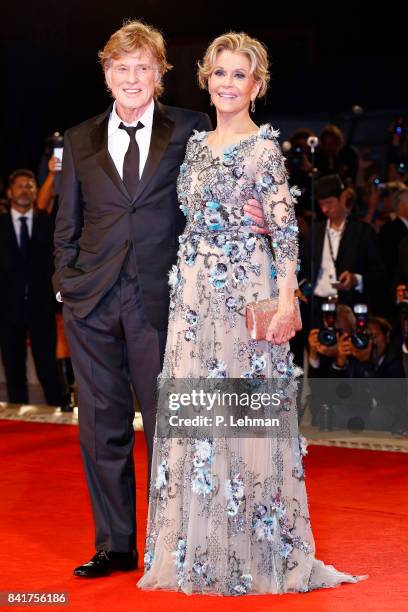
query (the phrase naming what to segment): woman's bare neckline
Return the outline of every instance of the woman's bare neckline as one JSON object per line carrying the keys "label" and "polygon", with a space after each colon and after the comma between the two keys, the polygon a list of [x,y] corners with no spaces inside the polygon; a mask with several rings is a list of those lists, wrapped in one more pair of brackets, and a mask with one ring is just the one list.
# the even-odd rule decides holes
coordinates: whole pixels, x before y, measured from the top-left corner
{"label": "woman's bare neckline", "polygon": [[259,127],[256,131],[250,132],[240,138],[236,141],[221,145],[222,146],[215,147],[209,144],[208,139],[209,135],[213,132],[207,132],[206,137],[204,142],[206,147],[211,153],[215,152],[216,153],[224,152],[225,150],[235,148],[244,142],[251,139],[259,134]]}

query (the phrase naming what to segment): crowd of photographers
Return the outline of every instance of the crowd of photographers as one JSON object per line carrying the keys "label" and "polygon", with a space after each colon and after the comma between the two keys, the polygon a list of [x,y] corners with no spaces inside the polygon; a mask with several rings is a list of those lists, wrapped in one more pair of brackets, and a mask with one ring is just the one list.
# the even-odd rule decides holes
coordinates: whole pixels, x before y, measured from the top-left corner
{"label": "crowd of photographers", "polygon": [[[297,212],[300,229],[300,250],[299,294],[304,329],[290,343],[296,362],[303,368],[309,380],[355,379],[406,379],[408,375],[408,143],[402,118],[398,118],[390,130],[387,154],[381,165],[365,151],[360,151],[347,143],[341,130],[336,125],[326,125],[319,135],[306,128],[297,130],[288,142],[283,143],[291,184],[296,184],[301,191]],[[50,138],[36,177],[30,170],[16,170],[9,179],[0,202],[0,262],[0,282],[3,294],[0,303],[0,342],[9,402],[25,403],[29,402],[26,369],[27,342],[30,343],[38,377],[48,403],[71,411],[73,378],[60,312],[51,287],[53,240],[53,227],[57,208],[61,165],[62,139],[58,134]],[[389,430],[407,436],[408,410],[394,408]],[[319,424],[320,402],[312,406],[313,424]]]}

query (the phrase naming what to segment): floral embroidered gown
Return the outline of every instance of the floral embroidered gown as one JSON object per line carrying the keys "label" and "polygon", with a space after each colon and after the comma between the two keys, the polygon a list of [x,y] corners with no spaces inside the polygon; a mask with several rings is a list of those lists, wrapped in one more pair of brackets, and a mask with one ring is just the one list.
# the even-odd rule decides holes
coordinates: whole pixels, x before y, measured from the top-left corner
{"label": "floral embroidered gown", "polygon": [[[214,377],[247,378],[282,377],[294,379],[303,372],[294,365],[289,346],[250,340],[245,324],[246,302],[278,295],[279,287],[297,287],[296,273],[298,261],[297,228],[294,206],[296,189],[289,190],[283,156],[276,139],[279,133],[266,123],[258,132],[219,152],[212,151],[207,144],[207,132],[197,132],[190,138],[178,180],[178,195],[187,223],[180,240],[177,266],[170,271],[170,305],[168,337],[161,379]],[[152,467],[147,532],[144,560],[145,573],[138,583],[141,589],[161,589],[224,595],[296,592],[335,586],[342,582],[356,582],[363,577],[342,573],[314,558],[315,547],[310,522],[302,461],[306,451],[306,438],[296,435],[289,438],[248,438],[176,439],[155,437]],[[260,201],[270,230],[274,256],[265,237],[253,233],[243,211],[244,202],[254,197]]]}

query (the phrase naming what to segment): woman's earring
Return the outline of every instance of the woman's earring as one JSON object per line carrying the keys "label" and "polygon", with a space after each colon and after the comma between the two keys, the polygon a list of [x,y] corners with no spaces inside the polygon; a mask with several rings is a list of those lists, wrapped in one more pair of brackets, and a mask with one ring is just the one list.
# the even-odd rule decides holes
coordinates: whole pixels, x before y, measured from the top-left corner
{"label": "woman's earring", "polygon": [[253,100],[255,99],[251,100],[251,105],[250,109],[253,114],[255,111],[255,100]]}

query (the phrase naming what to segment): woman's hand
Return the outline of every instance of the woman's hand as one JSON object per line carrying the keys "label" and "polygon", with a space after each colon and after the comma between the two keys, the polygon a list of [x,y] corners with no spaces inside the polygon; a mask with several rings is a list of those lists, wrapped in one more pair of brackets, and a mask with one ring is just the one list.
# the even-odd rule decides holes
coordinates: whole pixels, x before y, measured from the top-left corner
{"label": "woman's hand", "polygon": [[277,312],[273,317],[267,330],[266,339],[274,344],[284,344],[294,337],[297,331],[301,330],[301,324],[299,325],[300,318],[298,315],[298,304],[294,303],[283,307],[279,307]]}

